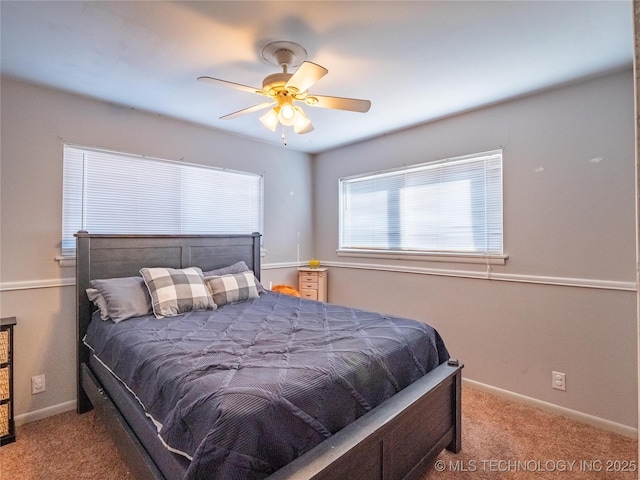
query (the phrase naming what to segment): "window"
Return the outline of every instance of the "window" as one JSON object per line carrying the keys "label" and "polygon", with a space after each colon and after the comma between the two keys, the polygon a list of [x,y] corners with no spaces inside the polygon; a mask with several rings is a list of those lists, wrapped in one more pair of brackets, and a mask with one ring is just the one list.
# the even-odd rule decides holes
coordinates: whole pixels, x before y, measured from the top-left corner
{"label": "window", "polygon": [[502,181],[502,150],[459,157],[365,175],[340,179],[340,230],[339,248],[342,253],[353,252],[395,252],[424,254],[503,255]]}
{"label": "window", "polygon": [[253,174],[75,146],[64,145],[62,255],[75,255],[75,233],[81,229],[91,233],[172,234],[224,234],[261,232],[263,220],[263,180],[261,175]]}

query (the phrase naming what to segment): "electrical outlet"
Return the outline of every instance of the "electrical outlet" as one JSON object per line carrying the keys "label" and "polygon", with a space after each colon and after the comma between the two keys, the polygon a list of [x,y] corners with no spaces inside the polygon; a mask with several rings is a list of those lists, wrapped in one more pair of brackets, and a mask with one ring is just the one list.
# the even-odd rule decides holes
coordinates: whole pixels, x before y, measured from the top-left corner
{"label": "electrical outlet", "polygon": [[36,376],[31,377],[31,393],[34,394],[42,393],[46,391],[46,379],[45,374],[41,374]]}
{"label": "electrical outlet", "polygon": [[555,390],[556,389],[563,391],[566,391],[566,377],[565,373],[553,371],[552,374],[552,386]]}

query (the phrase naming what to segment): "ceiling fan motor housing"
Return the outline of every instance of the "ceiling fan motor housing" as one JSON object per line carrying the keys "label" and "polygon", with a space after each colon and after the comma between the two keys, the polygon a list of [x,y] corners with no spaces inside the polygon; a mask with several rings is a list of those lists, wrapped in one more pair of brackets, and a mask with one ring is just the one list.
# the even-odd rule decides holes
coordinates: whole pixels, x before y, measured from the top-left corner
{"label": "ceiling fan motor housing", "polygon": [[307,58],[307,52],[303,47],[293,42],[283,41],[277,41],[264,46],[262,50],[262,57],[269,63],[283,67],[284,71],[289,67],[297,67]]}
{"label": "ceiling fan motor housing", "polygon": [[275,94],[279,90],[284,89],[285,85],[288,81],[291,78],[292,74],[286,73],[276,73],[268,76],[264,78],[262,85],[263,90],[271,94],[271,93]]}
{"label": "ceiling fan motor housing", "polygon": [[294,52],[286,48],[282,48],[277,50],[274,54],[274,56],[278,64],[284,68],[289,66],[294,65],[295,60],[295,56]]}

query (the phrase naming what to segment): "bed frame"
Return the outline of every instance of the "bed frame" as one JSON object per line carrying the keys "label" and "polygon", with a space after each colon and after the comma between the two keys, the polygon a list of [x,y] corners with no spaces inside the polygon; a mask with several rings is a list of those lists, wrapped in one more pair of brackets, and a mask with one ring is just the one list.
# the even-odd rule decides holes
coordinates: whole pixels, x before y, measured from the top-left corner
{"label": "bed frame", "polygon": [[[461,449],[461,366],[455,359],[443,364],[292,462],[268,477],[268,480],[377,480],[419,479],[434,459],[444,448],[456,453]],[[135,479],[175,480],[165,477],[100,383],[89,366],[89,350],[82,341],[95,308],[87,298],[85,291],[92,279],[120,277],[139,275],[139,268],[159,266],[177,268],[197,266],[206,271],[226,266],[242,260],[260,277],[260,234],[239,235],[100,235],[77,232],[77,312],[78,370],[77,411],[82,414],[93,408],[102,419]]]}

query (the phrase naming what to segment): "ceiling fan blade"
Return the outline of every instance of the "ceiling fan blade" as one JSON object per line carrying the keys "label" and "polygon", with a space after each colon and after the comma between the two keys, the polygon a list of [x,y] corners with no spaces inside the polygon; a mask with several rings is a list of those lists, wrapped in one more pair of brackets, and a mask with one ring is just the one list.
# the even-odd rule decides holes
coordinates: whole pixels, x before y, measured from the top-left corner
{"label": "ceiling fan blade", "polygon": [[251,113],[259,110],[277,105],[277,102],[270,102],[266,103],[255,105],[223,116],[219,118],[227,120],[236,118],[245,114]]}
{"label": "ceiling fan blade", "polygon": [[305,60],[287,82],[285,86],[287,89],[292,87],[296,89],[301,93],[306,91],[320,79],[328,73],[327,69],[321,66]]}
{"label": "ceiling fan blade", "polygon": [[198,77],[198,80],[208,83],[216,85],[230,87],[239,90],[262,95],[267,94],[261,89],[257,88],[236,83],[228,81],[206,76]]}
{"label": "ceiling fan blade", "polygon": [[305,99],[305,103],[310,106],[325,108],[344,110],[365,113],[370,109],[371,102],[368,100],[327,96],[311,95]]}

